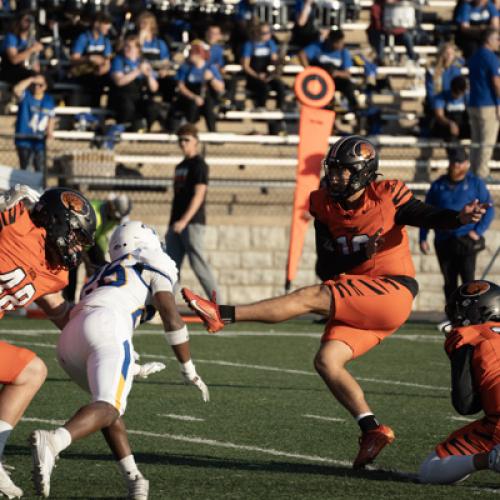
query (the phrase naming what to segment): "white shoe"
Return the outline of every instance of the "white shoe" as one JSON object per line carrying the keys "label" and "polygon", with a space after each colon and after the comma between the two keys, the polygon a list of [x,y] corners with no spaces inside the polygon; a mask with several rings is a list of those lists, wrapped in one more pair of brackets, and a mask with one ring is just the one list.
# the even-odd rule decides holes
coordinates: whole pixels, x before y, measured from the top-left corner
{"label": "white shoe", "polygon": [[23,491],[13,483],[7,471],[4,469],[2,464],[0,464],[0,496],[4,495],[10,499],[17,498],[21,498],[23,495]]}
{"label": "white shoe", "polygon": [[135,478],[131,478],[127,479],[128,495],[127,499],[134,500],[147,500],[149,493],[149,481],[142,476],[138,474]]}
{"label": "white shoe", "polygon": [[36,430],[31,434],[30,439],[33,463],[33,479],[37,495],[41,495],[46,498],[50,496],[50,482],[51,474],[55,465],[55,462],[58,457],[55,451],[52,432],[43,430]]}
{"label": "white shoe", "polygon": [[488,468],[497,472],[500,472],[500,444],[498,444],[489,452],[488,459]]}

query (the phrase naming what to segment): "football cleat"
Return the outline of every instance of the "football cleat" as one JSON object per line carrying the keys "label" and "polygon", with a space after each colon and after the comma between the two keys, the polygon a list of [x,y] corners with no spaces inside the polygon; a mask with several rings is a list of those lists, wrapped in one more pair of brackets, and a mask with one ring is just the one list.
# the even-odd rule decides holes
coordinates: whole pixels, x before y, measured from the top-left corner
{"label": "football cleat", "polygon": [[36,430],[31,434],[30,439],[33,463],[33,479],[37,495],[47,498],[50,493],[50,482],[52,471],[55,466],[55,462],[58,458],[53,442],[53,433],[45,430]]}
{"label": "football cleat", "polygon": [[8,473],[4,468],[2,464],[0,464],[0,497],[4,495],[10,499],[17,498],[21,498],[23,495],[23,491],[13,483]]}
{"label": "football cleat", "polygon": [[220,316],[219,308],[215,300],[215,292],[212,301],[205,299],[195,294],[187,288],[183,288],[181,291],[183,297],[186,303],[202,320],[206,328],[209,333],[215,333],[223,329],[225,325]]}
{"label": "football cleat", "polygon": [[497,472],[500,472],[500,444],[498,444],[492,449],[491,450],[488,455],[488,468]]}
{"label": "football cleat", "polygon": [[389,427],[381,424],[378,428],[363,433],[359,439],[360,448],[357,456],[353,464],[353,468],[356,469],[363,468],[368,464],[372,463],[385,446],[392,443],[394,441],[395,437],[393,430]]}
{"label": "football cleat", "polygon": [[131,500],[147,500],[149,496],[149,481],[142,476],[138,475],[133,478],[127,479],[128,494],[127,498]]}

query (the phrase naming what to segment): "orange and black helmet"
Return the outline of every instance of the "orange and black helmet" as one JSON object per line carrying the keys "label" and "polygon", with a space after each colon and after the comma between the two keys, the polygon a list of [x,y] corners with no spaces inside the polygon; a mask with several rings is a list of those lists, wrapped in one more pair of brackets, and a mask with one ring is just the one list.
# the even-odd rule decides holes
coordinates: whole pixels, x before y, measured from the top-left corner
{"label": "orange and black helmet", "polygon": [[31,211],[30,215],[34,224],[39,227],[43,227],[46,231],[46,259],[52,267],[63,267],[67,268],[74,267],[79,263],[83,247],[93,245],[96,228],[96,214],[89,201],[79,192],[69,188],[52,188],[45,191]]}
{"label": "orange and black helmet", "polygon": [[475,280],[463,284],[454,291],[447,302],[446,308],[446,312],[453,326],[465,326],[485,323],[491,321],[500,321],[500,287],[492,282],[484,280]]}
{"label": "orange and black helmet", "polygon": [[375,146],[368,140],[360,136],[347,136],[334,143],[329,149],[323,161],[323,165],[328,186],[332,183],[330,180],[334,171],[338,169],[348,168],[351,172],[351,176],[347,187],[341,192],[330,190],[332,197],[338,200],[344,199],[364,188],[376,178],[377,174],[379,158]]}

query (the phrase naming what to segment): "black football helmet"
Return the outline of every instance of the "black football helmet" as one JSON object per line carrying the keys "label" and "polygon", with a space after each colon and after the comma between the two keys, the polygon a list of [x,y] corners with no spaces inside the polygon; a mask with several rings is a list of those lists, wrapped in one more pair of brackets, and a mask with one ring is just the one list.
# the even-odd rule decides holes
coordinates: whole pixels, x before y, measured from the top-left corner
{"label": "black football helmet", "polygon": [[[323,165],[330,195],[337,201],[345,199],[360,190],[364,188],[376,178],[379,159],[375,146],[368,140],[360,136],[348,136],[339,140],[330,147],[323,161]],[[347,187],[341,191],[332,187],[331,179],[335,170],[346,168],[351,171],[351,175]]]}
{"label": "black football helmet", "polygon": [[46,241],[45,245],[47,262],[54,268],[60,267],[69,268],[77,266],[81,257],[81,247],[93,245],[96,228],[96,214],[89,201],[78,191],[68,188],[52,188],[45,191],[31,211],[31,218],[35,225],[46,229]]}
{"label": "black football helmet", "polygon": [[453,292],[448,301],[446,307],[446,312],[453,326],[464,326],[485,323],[491,321],[500,321],[500,287],[492,282],[484,280],[475,280],[464,284],[459,287]]}

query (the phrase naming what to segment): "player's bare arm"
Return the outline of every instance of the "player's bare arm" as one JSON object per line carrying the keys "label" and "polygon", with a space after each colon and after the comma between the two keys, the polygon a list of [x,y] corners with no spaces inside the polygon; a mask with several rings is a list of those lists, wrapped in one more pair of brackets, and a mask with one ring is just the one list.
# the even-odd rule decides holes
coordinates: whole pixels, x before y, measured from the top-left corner
{"label": "player's bare arm", "polygon": [[58,328],[62,330],[69,320],[69,316],[71,309],[71,305],[63,297],[61,292],[55,292],[57,293],[48,294],[35,301],[38,306],[42,309],[47,316]]}

